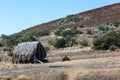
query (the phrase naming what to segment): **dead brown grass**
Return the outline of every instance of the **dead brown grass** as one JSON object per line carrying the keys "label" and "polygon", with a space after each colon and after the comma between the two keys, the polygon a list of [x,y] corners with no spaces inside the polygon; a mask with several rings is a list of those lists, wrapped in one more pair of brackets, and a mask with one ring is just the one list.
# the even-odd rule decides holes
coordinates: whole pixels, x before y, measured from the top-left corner
{"label": "dead brown grass", "polygon": [[41,73],[42,74],[38,74],[24,75],[20,75],[8,76],[4,76],[0,77],[0,80],[46,80],[47,76],[47,74]]}
{"label": "dead brown grass", "polygon": [[[108,57],[91,58],[90,60],[89,56],[87,59],[82,59],[69,61],[63,62],[58,62],[43,64],[15,64],[0,62],[0,66],[1,70],[3,68],[9,68],[8,70],[12,67],[20,67],[20,70],[16,70],[19,71],[23,71],[27,69],[22,69],[22,67],[27,67],[25,68],[29,67],[30,68],[29,70],[33,69],[37,70],[38,67],[41,68],[49,69],[53,71],[52,73],[49,71],[46,73],[39,71],[37,72],[39,73],[33,74],[26,74],[26,73],[18,75],[0,76],[0,80],[120,80],[120,56],[108,56],[110,57],[106,56]],[[52,68],[49,68],[49,66],[69,66],[71,67],[66,67],[61,69],[57,68],[60,70],[54,72]],[[119,55],[119,53],[115,53],[115,55]],[[106,54],[106,55],[110,55],[108,54],[110,53]],[[88,54],[90,55],[89,52]],[[95,70],[94,68],[95,66]],[[2,73],[1,71],[0,73]]]}
{"label": "dead brown grass", "polygon": [[107,69],[93,70],[66,70],[62,72],[54,74],[52,74],[50,75],[47,80],[120,80],[120,69],[119,69],[115,68],[117,69]]}
{"label": "dead brown grass", "polygon": [[7,62],[0,62],[0,69],[3,68],[8,68],[17,67],[30,66],[34,66],[31,64],[14,64]]}
{"label": "dead brown grass", "polygon": [[50,74],[46,73],[37,74],[25,75],[10,76],[8,76],[0,77],[0,80],[120,80],[120,70],[119,68],[115,68],[113,69],[106,69],[92,70],[79,69],[77,70],[78,69],[72,70],[66,70]]}
{"label": "dead brown grass", "polygon": [[10,80],[12,79],[8,76],[2,76],[1,78],[0,76],[0,80]]}
{"label": "dead brown grass", "polygon": [[81,75],[81,72],[77,74],[76,78],[73,80],[120,80],[120,69],[108,69],[106,70],[92,70],[88,71],[90,70],[86,71],[84,71]]}
{"label": "dead brown grass", "polygon": [[81,49],[78,47],[72,47],[68,48],[60,49],[54,51],[50,51],[47,56],[47,59],[51,62],[62,61],[62,57],[63,59],[64,55],[67,55],[71,60],[86,59],[101,58],[111,57],[120,56],[120,50],[112,51],[100,51],[102,50],[98,51],[97,51],[90,49],[90,47],[85,48]]}
{"label": "dead brown grass", "polygon": [[59,73],[55,73],[48,76],[47,80],[68,80],[68,74],[65,72],[61,72]]}

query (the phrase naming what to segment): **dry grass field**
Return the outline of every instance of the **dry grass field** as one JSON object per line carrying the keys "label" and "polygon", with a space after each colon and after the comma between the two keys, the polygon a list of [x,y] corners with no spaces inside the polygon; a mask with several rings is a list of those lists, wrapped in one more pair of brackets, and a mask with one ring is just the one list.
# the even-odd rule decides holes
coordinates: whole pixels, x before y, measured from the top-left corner
{"label": "dry grass field", "polygon": [[92,69],[94,70],[89,69],[91,70],[87,69],[89,70],[85,69],[79,69],[75,70],[77,69],[73,70],[71,69],[69,70],[65,70],[54,73],[45,73],[29,74],[22,74],[18,75],[6,76],[2,76],[1,75],[0,80],[120,80],[120,69],[118,68],[114,68],[112,69],[100,69],[96,70]]}
{"label": "dry grass field", "polygon": [[[75,59],[73,58],[77,56],[70,57],[71,59],[71,61],[61,62],[59,58],[58,57],[58,62],[55,62],[43,64],[13,64],[6,62],[1,62],[0,65],[0,80],[120,80],[120,52],[118,51],[116,52],[107,52],[105,53],[99,52],[99,54],[96,52],[92,53],[94,54],[87,53],[87,52],[83,54],[84,53],[78,53],[79,57],[79,59]],[[71,55],[69,51],[69,56]],[[57,60],[57,56],[56,54],[56,58]],[[80,55],[82,56],[80,59]],[[47,57],[50,58],[50,56]]]}

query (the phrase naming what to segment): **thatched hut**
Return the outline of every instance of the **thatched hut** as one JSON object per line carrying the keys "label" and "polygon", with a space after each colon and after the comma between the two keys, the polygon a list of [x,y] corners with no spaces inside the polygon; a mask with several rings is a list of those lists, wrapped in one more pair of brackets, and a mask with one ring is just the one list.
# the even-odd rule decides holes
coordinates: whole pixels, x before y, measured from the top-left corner
{"label": "thatched hut", "polygon": [[[46,53],[44,48],[40,42],[24,42],[26,43],[22,43],[18,44],[13,53],[12,60],[13,63],[30,63],[41,62],[39,63],[43,62],[47,62],[46,58],[45,60],[46,56]],[[35,60],[36,58],[36,62]]]}

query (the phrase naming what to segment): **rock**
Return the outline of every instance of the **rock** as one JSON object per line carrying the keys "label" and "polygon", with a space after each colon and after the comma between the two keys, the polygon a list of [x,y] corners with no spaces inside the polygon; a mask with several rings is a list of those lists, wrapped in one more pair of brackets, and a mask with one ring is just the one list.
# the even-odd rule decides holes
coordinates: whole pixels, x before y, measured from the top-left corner
{"label": "rock", "polygon": [[66,55],[65,55],[62,60],[63,61],[70,61],[70,58]]}

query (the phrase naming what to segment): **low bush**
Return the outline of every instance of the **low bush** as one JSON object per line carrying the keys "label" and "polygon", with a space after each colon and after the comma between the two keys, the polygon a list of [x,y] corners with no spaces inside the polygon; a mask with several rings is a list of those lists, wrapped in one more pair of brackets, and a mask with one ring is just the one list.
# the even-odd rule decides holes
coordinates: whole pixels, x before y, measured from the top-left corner
{"label": "low bush", "polygon": [[116,49],[116,47],[120,48],[120,32],[112,31],[110,32],[108,32],[102,36],[99,37],[93,40],[93,49],[101,50],[105,50],[112,49],[110,50],[114,49],[112,50]]}
{"label": "low bush", "polygon": [[115,27],[119,27],[120,26],[120,22],[118,21],[113,21],[112,23]]}
{"label": "low bush", "polygon": [[0,41],[0,47],[4,46],[3,45]]}
{"label": "low bush", "polygon": [[88,41],[86,40],[82,40],[81,42],[80,40],[80,45],[86,47],[88,46]]}
{"label": "low bush", "polygon": [[56,48],[61,48],[65,47],[66,43],[66,40],[63,38],[57,38],[51,41],[48,42]]}
{"label": "low bush", "polygon": [[84,20],[84,18],[83,17],[79,17],[75,15],[69,15],[67,16],[63,19],[61,21],[60,20],[58,24],[60,25],[64,25],[70,23],[74,23],[79,22]]}
{"label": "low bush", "polygon": [[118,48],[114,45],[111,45],[109,48],[109,50],[113,51]]}
{"label": "low bush", "polygon": [[105,27],[104,26],[100,26],[97,28],[101,31],[105,30]]}
{"label": "low bush", "polygon": [[54,35],[60,36],[62,31],[66,28],[62,26],[63,27],[60,27],[57,29],[56,30],[54,33],[56,34]]}
{"label": "low bush", "polygon": [[78,26],[81,28],[83,28],[86,27],[82,24]]}
{"label": "low bush", "polygon": [[50,31],[46,30],[40,30],[39,32],[39,36],[45,36],[50,34]]}

